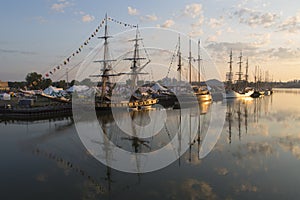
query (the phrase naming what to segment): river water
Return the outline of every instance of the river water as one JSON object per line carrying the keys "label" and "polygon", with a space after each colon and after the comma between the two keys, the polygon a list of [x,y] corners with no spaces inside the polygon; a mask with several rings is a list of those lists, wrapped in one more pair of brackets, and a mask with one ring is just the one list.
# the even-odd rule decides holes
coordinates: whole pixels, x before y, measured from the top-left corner
{"label": "river water", "polygon": [[[129,173],[120,171],[107,166],[97,160],[101,159],[112,164],[117,158],[108,154],[102,147],[106,145],[103,141],[91,141],[100,147],[92,150],[85,147],[81,139],[84,133],[78,134],[78,129],[72,117],[30,121],[22,120],[2,120],[0,124],[0,156],[1,160],[0,169],[1,174],[0,187],[0,193],[1,199],[175,199],[298,199],[300,191],[297,187],[300,183],[300,105],[300,89],[276,89],[273,95],[255,99],[223,101],[200,105],[200,113],[191,108],[179,110],[171,110],[163,111],[168,119],[161,123],[161,111],[151,111],[130,115],[119,113],[114,117],[107,113],[98,114],[98,122],[105,133],[115,146],[131,153],[136,173]],[[175,158],[167,167],[151,172],[143,173],[144,166],[143,159],[150,153],[165,147],[174,138],[176,139],[167,151]],[[140,129],[134,129],[136,134],[140,133],[147,134],[155,130],[157,126],[147,126],[152,119],[162,126],[156,135],[140,139],[132,135],[125,134],[118,126],[124,126],[132,130],[131,121],[139,125]],[[211,146],[212,150],[205,156],[201,158],[201,148],[205,142],[205,137],[214,133],[216,137],[216,144]],[[215,112],[224,108],[224,123],[219,136],[212,120]],[[78,122],[89,127],[91,122],[88,117]],[[158,165],[168,159],[167,154],[153,164]],[[139,153],[145,153],[140,160],[133,156]],[[114,121],[116,116],[119,120],[119,124]],[[216,124],[223,123],[222,119]]]}

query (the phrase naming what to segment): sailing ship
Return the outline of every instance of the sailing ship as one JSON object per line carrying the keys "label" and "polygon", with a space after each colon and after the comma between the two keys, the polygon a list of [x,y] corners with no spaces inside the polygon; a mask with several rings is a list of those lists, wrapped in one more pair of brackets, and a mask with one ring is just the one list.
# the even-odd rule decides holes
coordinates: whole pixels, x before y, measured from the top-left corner
{"label": "sailing ship", "polygon": [[253,93],[254,92],[252,88],[247,87],[248,79],[248,59],[247,61],[246,74],[245,76],[246,80],[242,80],[241,63],[242,65],[242,52],[239,57],[240,61],[238,62],[239,66],[239,72],[237,73],[238,77],[238,79],[234,85],[232,79],[233,79],[232,64],[233,63],[232,56],[232,49],[230,53],[229,67],[229,71],[226,75],[226,82],[225,93],[223,93],[223,97],[224,99],[237,98],[250,97]]}
{"label": "sailing ship", "polygon": [[[112,37],[108,35],[107,14],[105,17],[105,29],[104,36],[100,37],[100,39],[104,39],[104,49],[103,60],[95,61],[96,62],[102,63],[101,75],[90,75],[90,77],[100,77],[101,79],[99,85],[101,89],[100,93],[96,93],[95,100],[95,106],[96,110],[105,110],[114,108],[129,108],[129,110],[145,110],[149,109],[154,105],[158,103],[158,99],[152,98],[150,96],[140,92],[140,88],[136,86],[138,74],[145,74],[140,72],[150,61],[150,60],[144,65],[141,67],[139,61],[146,58],[139,58],[139,46],[138,41],[142,39],[138,37],[138,25],[136,32],[136,38],[132,40],[134,43],[134,54],[132,58],[126,58],[125,60],[133,61],[130,68],[132,72],[126,73],[122,73],[124,72],[113,74],[109,72],[112,71],[112,63],[116,61],[108,58],[109,54],[108,49],[108,39]],[[113,90],[116,84],[111,82],[110,78],[114,76],[120,76],[123,75],[131,75],[131,83],[130,87],[132,96],[130,97],[129,101],[123,100],[125,101],[116,102],[112,101],[111,97],[112,97]]]}
{"label": "sailing ship", "polygon": [[[178,47],[177,51],[178,63],[178,69],[177,67],[178,75],[178,85],[176,88],[176,96],[177,98],[175,102],[174,108],[191,107],[198,105],[197,97],[193,89],[186,85],[184,81],[182,81],[182,57],[180,40],[180,36],[179,34],[178,41]],[[189,82],[191,85],[191,54],[190,52],[189,60],[190,72]]]}
{"label": "sailing ship", "polygon": [[250,96],[253,98],[257,98],[263,95],[264,94],[260,91],[259,86],[259,85],[258,81],[259,83],[259,78],[257,76],[258,70],[258,66],[255,66],[255,73],[254,77],[255,81],[255,88],[253,94]]}
{"label": "sailing ship", "polygon": [[[198,57],[196,60],[198,63],[198,86],[193,86],[193,88],[194,92],[197,97],[197,98],[200,103],[203,102],[212,101],[212,97],[209,90],[208,89],[207,85],[204,83],[202,84],[200,79],[201,77],[201,73],[200,75],[201,69],[201,56],[200,52],[201,44],[199,39],[198,41]],[[191,74],[191,58],[192,60],[191,53],[191,41],[190,43],[190,52],[189,61],[190,67],[190,74]],[[190,79],[191,79],[191,75],[190,75]],[[189,81],[191,82],[191,80]]]}

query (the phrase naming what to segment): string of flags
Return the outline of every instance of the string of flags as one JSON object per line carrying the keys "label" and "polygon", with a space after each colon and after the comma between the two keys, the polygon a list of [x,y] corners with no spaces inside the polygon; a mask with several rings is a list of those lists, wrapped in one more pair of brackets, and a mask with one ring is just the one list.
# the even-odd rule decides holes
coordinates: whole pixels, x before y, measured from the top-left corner
{"label": "string of flags", "polygon": [[[65,65],[66,65],[70,62],[72,58],[79,54],[83,50],[84,46],[87,46],[92,38],[96,37],[96,36],[100,29],[101,28],[104,26],[105,20],[104,18],[99,25],[95,30],[83,44],[77,49],[68,57],[60,64],[55,67],[51,70],[45,74],[46,79],[47,78],[52,75],[59,70]],[[110,17],[109,17],[106,19],[112,22],[116,23],[120,25],[123,25],[124,27],[135,28],[138,26],[127,23],[122,22],[114,19]]]}
{"label": "string of flags", "polygon": [[137,28],[137,26],[135,25],[130,24],[119,21],[114,19],[110,17],[108,17],[108,20],[116,23],[125,26],[123,27]]}

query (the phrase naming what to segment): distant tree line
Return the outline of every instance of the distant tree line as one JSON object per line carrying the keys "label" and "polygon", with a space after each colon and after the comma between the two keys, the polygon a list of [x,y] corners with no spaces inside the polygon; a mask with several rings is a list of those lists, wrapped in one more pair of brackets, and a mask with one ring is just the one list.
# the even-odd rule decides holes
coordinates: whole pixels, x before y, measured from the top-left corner
{"label": "distant tree line", "polygon": [[[66,89],[74,85],[83,85],[92,86],[96,85],[96,83],[91,81],[91,79],[87,78],[81,81],[72,80],[71,82],[67,82],[64,80],[62,80],[54,82],[49,78],[43,78],[42,74],[40,74],[36,72],[31,72],[26,75],[25,80],[26,81],[20,81],[8,82],[8,86],[13,90],[23,89],[34,90],[38,90],[42,89],[43,90],[52,85],[52,86],[60,88]],[[261,83],[263,84],[267,84],[272,87],[283,88],[300,88],[300,80],[294,80],[285,82],[278,81],[280,82],[275,82]],[[167,82],[171,83],[176,84],[177,80],[175,79],[164,79],[157,82],[162,83]],[[251,87],[255,87],[255,83],[251,82],[247,84]],[[147,83],[142,80],[141,79],[137,85],[141,85],[145,83]],[[130,80],[127,80],[126,83],[130,85]]]}
{"label": "distant tree line", "polygon": [[70,82],[66,82],[65,80],[61,80],[54,82],[49,78],[43,78],[42,74],[40,74],[36,72],[31,72],[26,75],[25,80],[26,81],[13,81],[15,82],[10,81],[9,80],[8,85],[12,91],[15,90],[21,89],[34,90],[38,90],[42,89],[43,90],[49,87],[50,86],[66,89],[74,85],[83,85],[92,86],[96,84],[90,80],[92,79],[87,78],[81,81],[77,81],[73,80]]}

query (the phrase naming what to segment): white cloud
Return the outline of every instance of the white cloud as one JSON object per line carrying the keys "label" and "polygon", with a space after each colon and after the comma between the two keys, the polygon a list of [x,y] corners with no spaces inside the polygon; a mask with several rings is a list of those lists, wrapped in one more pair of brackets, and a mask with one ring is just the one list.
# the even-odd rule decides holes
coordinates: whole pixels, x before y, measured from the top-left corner
{"label": "white cloud", "polygon": [[240,8],[232,14],[234,15],[232,16],[237,16],[239,20],[240,23],[246,24],[252,27],[258,26],[262,26],[266,28],[271,26],[275,24],[277,19],[279,18],[279,15],[269,12],[263,13],[263,12],[252,9],[246,8]]}
{"label": "white cloud", "polygon": [[216,30],[216,35],[219,36],[222,34],[222,30],[218,30],[217,32]]}
{"label": "white cloud", "polygon": [[189,36],[192,37],[197,37],[202,35],[203,34],[203,30],[201,29],[197,29],[199,30],[194,30],[189,33]]}
{"label": "white cloud", "polygon": [[208,24],[210,27],[214,29],[215,28],[217,28],[223,25],[224,21],[224,19],[222,18],[218,19],[214,18],[210,18]]}
{"label": "white cloud", "polygon": [[195,4],[190,4],[185,6],[184,13],[184,14],[193,18],[197,18],[196,17],[201,15],[202,13],[202,5],[200,4],[193,3]]}
{"label": "white cloud", "polygon": [[56,3],[52,4],[51,9],[57,12],[65,13],[64,12],[64,10],[65,8],[70,6],[71,5],[70,2],[63,0],[59,0],[58,3]]}
{"label": "white cloud", "polygon": [[47,22],[47,21],[44,17],[40,16],[39,16],[32,18],[41,24],[43,24]]}
{"label": "white cloud", "polygon": [[271,56],[275,58],[290,60],[291,59],[298,59],[300,56],[300,49],[284,48],[281,47],[279,48],[278,49],[273,51]]}
{"label": "white cloud", "polygon": [[138,15],[139,14],[138,10],[129,6],[128,9],[128,14],[131,15]]}
{"label": "white cloud", "polygon": [[256,47],[262,47],[267,45],[271,43],[270,37],[271,39],[271,34],[269,33],[265,33],[267,34],[250,34],[251,39],[252,39],[255,41],[249,44],[253,46]]}
{"label": "white cloud", "polygon": [[218,38],[218,35],[219,37],[222,33],[222,30],[219,30],[215,32],[215,35],[211,35],[207,37],[209,38],[206,39],[206,42],[217,42]]}
{"label": "white cloud", "polygon": [[145,22],[152,21],[157,21],[158,19],[158,18],[154,13],[153,15],[149,15],[143,16],[140,18],[142,21],[147,21]]}
{"label": "white cloud", "polygon": [[160,26],[164,28],[169,28],[175,24],[175,22],[173,20],[169,19],[170,20],[167,20],[164,22],[165,23]]}
{"label": "white cloud", "polygon": [[204,21],[204,16],[201,14],[196,22],[192,24],[192,27],[196,28],[194,27],[198,27],[202,26],[202,25]]}
{"label": "white cloud", "polygon": [[208,35],[208,39],[207,37],[206,42],[216,42],[217,40],[217,36],[213,35],[209,36]]}
{"label": "white cloud", "polygon": [[82,17],[82,22],[90,22],[94,20],[95,18],[95,17],[88,14],[83,16]]}
{"label": "white cloud", "polygon": [[233,29],[230,27],[228,27],[226,31],[228,33],[234,33]]}
{"label": "white cloud", "polygon": [[290,33],[298,33],[300,30],[300,12],[299,12],[294,16],[290,17],[281,23],[278,27],[279,31],[286,31]]}

